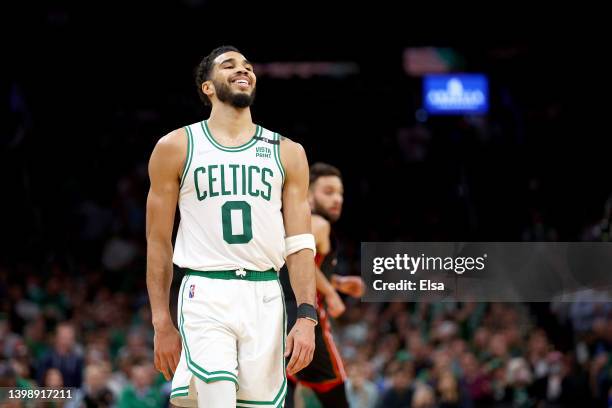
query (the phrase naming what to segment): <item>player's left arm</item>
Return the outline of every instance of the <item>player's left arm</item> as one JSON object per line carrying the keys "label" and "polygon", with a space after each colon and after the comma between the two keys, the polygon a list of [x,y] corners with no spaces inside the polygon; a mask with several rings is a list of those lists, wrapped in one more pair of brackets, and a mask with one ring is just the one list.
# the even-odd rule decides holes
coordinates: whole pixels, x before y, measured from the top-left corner
{"label": "player's left arm", "polygon": [[[306,155],[302,146],[286,138],[282,138],[280,147],[282,164],[285,170],[285,180],[282,200],[285,231],[287,237],[305,234],[311,234],[311,217],[310,208],[307,197],[309,182],[309,170]],[[314,306],[316,293],[315,284],[315,267],[313,250],[308,249],[302,249],[286,257],[291,285],[298,305],[306,303]],[[292,355],[287,367],[289,374],[294,374],[310,364],[314,353],[314,321],[299,317],[287,337],[286,356]]]}
{"label": "player's left arm", "polygon": [[[345,305],[332,284],[318,266],[315,268],[316,287],[317,291],[323,295],[327,308],[328,313],[335,319],[345,312]],[[312,222],[312,232],[315,238],[317,256],[323,259],[329,254],[331,246],[330,238],[331,226],[329,222],[320,215],[314,214],[311,216]]]}

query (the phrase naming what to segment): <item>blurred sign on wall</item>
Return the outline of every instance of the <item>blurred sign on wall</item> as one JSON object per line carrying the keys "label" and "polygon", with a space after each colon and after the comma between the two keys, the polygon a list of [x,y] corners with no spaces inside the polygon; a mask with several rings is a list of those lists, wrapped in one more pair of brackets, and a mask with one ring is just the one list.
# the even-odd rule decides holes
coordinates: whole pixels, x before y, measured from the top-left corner
{"label": "blurred sign on wall", "polygon": [[403,67],[406,74],[415,77],[420,77],[427,74],[446,73],[452,71],[460,71],[464,69],[465,62],[463,56],[451,48],[433,47],[410,47],[403,50]]}
{"label": "blurred sign on wall", "polygon": [[441,74],[439,75],[426,75],[423,79],[423,106],[428,113],[442,115],[484,114],[488,112],[488,80],[486,76],[481,74]]}
{"label": "blurred sign on wall", "polygon": [[321,77],[344,78],[349,76],[358,74],[360,71],[358,63],[348,61],[342,62],[312,61],[303,61],[301,62],[281,62],[259,63],[255,64],[255,71],[258,76],[265,76],[278,79],[288,79],[296,77],[302,79],[308,79],[314,77]]}

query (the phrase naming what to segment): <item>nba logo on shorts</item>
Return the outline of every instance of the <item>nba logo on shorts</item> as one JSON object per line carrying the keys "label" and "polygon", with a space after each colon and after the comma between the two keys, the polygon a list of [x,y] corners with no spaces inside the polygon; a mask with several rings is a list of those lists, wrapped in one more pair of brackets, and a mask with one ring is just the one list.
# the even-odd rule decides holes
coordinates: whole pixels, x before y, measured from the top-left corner
{"label": "nba logo on shorts", "polygon": [[195,289],[195,285],[193,283],[191,286],[190,284],[189,294],[189,298],[193,298],[194,296]]}

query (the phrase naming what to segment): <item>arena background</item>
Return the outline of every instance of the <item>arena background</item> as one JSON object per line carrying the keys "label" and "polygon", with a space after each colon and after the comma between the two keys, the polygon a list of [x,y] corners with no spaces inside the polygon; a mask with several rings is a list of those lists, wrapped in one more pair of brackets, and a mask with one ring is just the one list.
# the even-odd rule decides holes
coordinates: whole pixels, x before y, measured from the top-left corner
{"label": "arena background", "polygon": [[[253,114],[255,121],[304,145],[311,163],[324,160],[343,172],[346,193],[344,213],[336,229],[341,242],[339,272],[359,275],[359,243],[368,241],[609,241],[612,200],[609,145],[604,131],[593,126],[598,103],[583,91],[596,86],[600,55],[575,37],[550,34],[533,39],[521,31],[463,36],[400,26],[393,34],[362,40],[358,28],[326,38],[311,30],[307,41],[291,42],[271,24],[242,22],[229,19],[230,13],[207,2],[190,1],[162,9],[77,9],[61,3],[15,10],[2,85],[2,233],[0,237],[0,386],[66,385],[81,388],[80,398],[111,401],[118,406],[139,406],[138,394],[153,396],[147,406],[166,406],[169,387],[152,369],[152,331],[145,284],[145,208],[148,158],[157,139],[177,127],[204,119],[208,113],[197,97],[191,72],[202,56],[219,44],[233,44],[257,64],[258,88]],[[421,406],[430,398],[438,407],[539,406],[608,406],[612,376],[612,306],[587,295],[571,304],[363,304],[347,299],[348,312],[336,322],[336,335],[350,378],[349,394],[356,406],[373,407]],[[490,113],[478,116],[428,116],[422,110],[422,73],[437,69],[488,75],[490,91]],[[317,406],[311,395],[305,392],[304,405]]]}

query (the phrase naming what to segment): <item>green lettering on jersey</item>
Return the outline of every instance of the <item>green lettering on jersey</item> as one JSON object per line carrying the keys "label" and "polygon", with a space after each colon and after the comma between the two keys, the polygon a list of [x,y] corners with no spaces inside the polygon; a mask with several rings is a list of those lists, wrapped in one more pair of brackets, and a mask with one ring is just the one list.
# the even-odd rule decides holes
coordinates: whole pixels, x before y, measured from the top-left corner
{"label": "green lettering on jersey", "polygon": [[223,196],[227,195],[231,195],[231,191],[226,191],[225,186],[225,165],[220,165],[221,175],[221,193]]}
{"label": "green lettering on jersey", "polygon": [[198,174],[199,172],[203,174],[207,171],[204,167],[199,167],[194,170],[194,182],[196,190],[197,197],[199,201],[200,201],[204,200],[207,196],[207,192],[200,189],[199,179],[198,178]]}
{"label": "green lettering on jersey", "polygon": [[[199,167],[195,169],[193,174],[196,193],[199,201],[220,196],[241,196],[249,195],[253,197],[260,197],[267,201],[271,201],[272,191],[272,178],[275,176],[273,170],[267,167],[261,167],[254,165],[224,164],[212,164],[205,167]],[[242,190],[240,191],[238,183],[238,178],[240,175],[238,171],[239,166],[241,169],[241,180]],[[226,173],[231,179],[231,189],[230,186],[230,181],[226,179]],[[227,167],[232,170],[230,172]]]}
{"label": "green lettering on jersey", "polygon": [[235,196],[237,193],[237,171],[236,171],[239,166],[240,165],[234,164],[230,164],[229,166],[232,170],[233,189],[232,192]]}
{"label": "green lettering on jersey", "polygon": [[246,195],[246,166],[244,165],[241,166],[242,174],[242,195]]}
{"label": "green lettering on jersey", "polygon": [[253,166],[249,166],[248,188],[249,195],[255,197],[259,196],[259,190],[253,191],[253,178],[254,178],[253,174],[253,170],[256,170],[258,174],[259,172],[260,174],[260,169],[256,166],[251,165]]}
{"label": "green lettering on jersey", "polygon": [[208,173],[209,189],[210,197],[215,197],[219,195],[219,193],[214,191],[213,188],[213,184],[217,179],[217,178],[213,176],[213,169],[215,169],[219,167],[218,165],[209,165],[208,168]]}
{"label": "green lettering on jersey", "polygon": [[267,191],[261,191],[261,195],[265,200],[269,201],[271,197],[271,193],[272,187],[270,183],[266,180],[266,174],[269,173],[270,177],[273,177],[273,173],[271,169],[267,168],[263,168],[261,173],[262,175],[262,183],[267,187]]}

